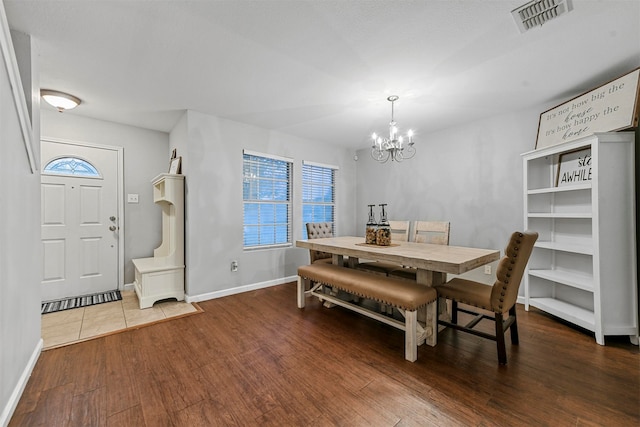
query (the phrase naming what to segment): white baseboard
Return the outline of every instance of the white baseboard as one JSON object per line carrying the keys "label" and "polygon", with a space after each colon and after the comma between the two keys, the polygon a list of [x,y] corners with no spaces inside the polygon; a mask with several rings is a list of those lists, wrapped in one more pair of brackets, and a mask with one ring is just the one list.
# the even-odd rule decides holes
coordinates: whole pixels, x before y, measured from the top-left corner
{"label": "white baseboard", "polygon": [[29,379],[39,357],[43,347],[43,339],[41,338],[38,342],[28,362],[13,391],[0,416],[0,425],[6,427],[8,424],[15,410]]}
{"label": "white baseboard", "polygon": [[293,281],[297,281],[298,276],[296,275],[253,284],[241,286],[203,294],[193,295],[185,294],[185,299],[187,303],[195,302],[199,302],[223,297],[233,295],[250,291],[288,283]]}
{"label": "white baseboard", "polygon": [[135,288],[133,283],[128,283],[130,284],[124,284],[123,289],[125,291],[133,291]]}

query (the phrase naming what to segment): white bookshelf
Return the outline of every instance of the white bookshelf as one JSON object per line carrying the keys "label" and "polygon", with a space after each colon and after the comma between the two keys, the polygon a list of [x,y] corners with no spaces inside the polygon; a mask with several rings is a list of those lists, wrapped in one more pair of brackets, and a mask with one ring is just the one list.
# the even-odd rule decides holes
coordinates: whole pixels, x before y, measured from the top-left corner
{"label": "white bookshelf", "polygon": [[[636,265],[635,212],[635,135],[630,132],[616,133],[600,133],[572,141],[522,154],[524,179],[524,229],[536,230],[539,234],[524,277],[525,308],[534,307],[593,332],[597,343],[604,345],[606,335],[628,335],[634,344],[638,344],[638,307]],[[556,186],[561,155],[585,149],[591,149],[591,179],[564,186]]]}

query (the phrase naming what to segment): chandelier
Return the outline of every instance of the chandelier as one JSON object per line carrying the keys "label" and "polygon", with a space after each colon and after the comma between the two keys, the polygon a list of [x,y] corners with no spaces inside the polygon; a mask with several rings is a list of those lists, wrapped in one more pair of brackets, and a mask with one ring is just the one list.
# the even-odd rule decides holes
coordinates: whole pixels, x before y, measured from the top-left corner
{"label": "chandelier", "polygon": [[407,145],[403,145],[405,141],[403,136],[399,135],[397,124],[394,118],[394,102],[398,100],[398,96],[392,95],[386,99],[391,102],[391,120],[389,124],[389,137],[382,137],[373,132],[372,137],[373,143],[371,151],[371,155],[373,159],[381,163],[385,163],[389,160],[400,162],[405,159],[413,158],[416,152],[413,140],[413,130],[407,131]]}

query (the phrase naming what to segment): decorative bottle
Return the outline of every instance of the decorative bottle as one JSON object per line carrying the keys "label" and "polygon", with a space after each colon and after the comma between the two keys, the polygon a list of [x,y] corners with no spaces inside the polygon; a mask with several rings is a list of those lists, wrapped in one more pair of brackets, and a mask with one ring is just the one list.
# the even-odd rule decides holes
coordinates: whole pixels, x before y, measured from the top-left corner
{"label": "decorative bottle", "polygon": [[380,204],[381,208],[381,215],[376,234],[376,244],[382,246],[389,246],[391,243],[391,230],[390,225],[387,219],[385,208],[386,204]]}
{"label": "decorative bottle", "polygon": [[369,209],[369,217],[366,225],[365,244],[376,244],[377,223],[376,223],[374,215],[373,210],[374,205],[368,205]]}

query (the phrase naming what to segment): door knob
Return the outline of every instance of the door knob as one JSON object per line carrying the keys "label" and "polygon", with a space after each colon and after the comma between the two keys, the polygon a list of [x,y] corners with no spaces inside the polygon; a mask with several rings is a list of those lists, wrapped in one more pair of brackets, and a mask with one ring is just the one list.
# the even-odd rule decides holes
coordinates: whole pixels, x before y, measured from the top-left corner
{"label": "door knob", "polygon": [[113,225],[109,227],[110,232],[111,231],[115,231],[116,230],[116,226]]}
{"label": "door knob", "polygon": [[110,216],[110,218],[108,218],[112,221],[115,221],[116,219],[116,217],[114,216]]}

